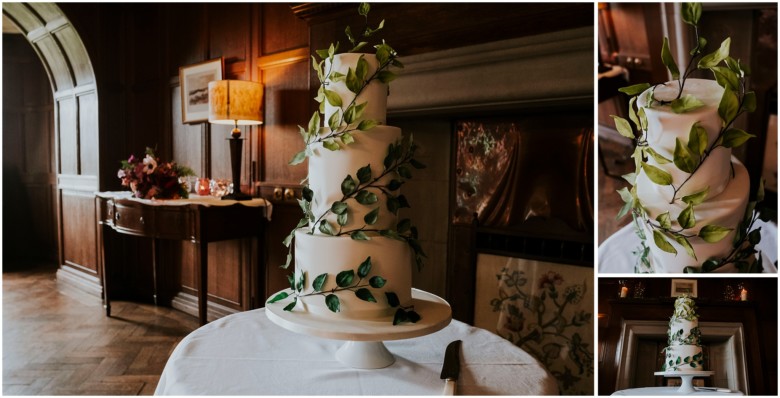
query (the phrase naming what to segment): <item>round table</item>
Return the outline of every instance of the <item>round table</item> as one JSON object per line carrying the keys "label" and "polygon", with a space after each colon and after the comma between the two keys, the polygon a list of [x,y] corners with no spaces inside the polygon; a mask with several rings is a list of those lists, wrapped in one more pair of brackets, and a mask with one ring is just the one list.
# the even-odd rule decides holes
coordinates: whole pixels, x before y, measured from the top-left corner
{"label": "round table", "polygon": [[[632,252],[642,243],[635,231],[634,223],[629,223],[605,240],[598,248],[598,262],[599,274],[612,273],[619,274],[634,273],[634,267],[637,261],[636,257]],[[756,249],[762,252],[762,262],[764,269],[763,273],[777,273],[777,269],[774,264],[778,258],[778,251],[777,246],[778,232],[776,224],[757,220],[753,228],[762,227],[762,238]]]}
{"label": "round table", "polygon": [[227,316],[197,329],[183,339],[172,353],[159,380],[155,395],[440,395],[445,384],[440,375],[445,348],[453,340],[462,340],[461,373],[457,385],[458,395],[550,395],[558,393],[556,381],[534,357],[499,336],[454,320],[445,328],[429,335],[404,340],[386,341],[385,345],[397,357],[394,364],[382,369],[354,369],[341,364],[335,357],[335,353],[344,342],[292,333],[268,320],[264,308]]}
{"label": "round table", "polygon": [[[643,387],[641,388],[636,388],[616,391],[611,395],[616,396],[656,396],[679,395],[678,391],[679,387]],[[724,389],[720,389],[717,391],[710,389],[696,388],[695,392],[685,395],[714,396],[740,396],[745,395],[739,391],[731,391]]]}

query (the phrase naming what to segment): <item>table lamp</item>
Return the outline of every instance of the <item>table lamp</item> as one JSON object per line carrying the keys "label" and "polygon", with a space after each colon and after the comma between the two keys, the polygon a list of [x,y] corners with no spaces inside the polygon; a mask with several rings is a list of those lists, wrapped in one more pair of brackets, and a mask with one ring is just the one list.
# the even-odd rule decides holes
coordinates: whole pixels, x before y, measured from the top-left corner
{"label": "table lamp", "polygon": [[240,125],[259,125],[263,123],[262,112],[263,85],[252,81],[230,80],[211,81],[208,85],[209,108],[208,117],[210,123],[217,124],[234,125],[230,140],[230,149],[233,190],[231,194],[223,196],[222,199],[243,200],[251,199],[251,196],[242,193],[240,189],[241,185],[240,175],[241,171],[242,143]]}

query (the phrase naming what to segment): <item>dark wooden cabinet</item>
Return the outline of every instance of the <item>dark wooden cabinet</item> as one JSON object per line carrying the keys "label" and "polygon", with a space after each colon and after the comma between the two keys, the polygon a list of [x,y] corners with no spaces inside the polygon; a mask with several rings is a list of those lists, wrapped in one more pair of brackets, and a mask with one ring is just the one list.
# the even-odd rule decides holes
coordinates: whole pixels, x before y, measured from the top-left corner
{"label": "dark wooden cabinet", "polygon": [[[101,253],[99,257],[106,313],[110,316],[110,301],[112,297],[112,288],[117,281],[112,268],[117,267],[127,268],[131,264],[119,264],[111,244],[106,244],[109,234],[116,233],[149,238],[152,250],[151,267],[154,299],[157,303],[158,292],[171,285],[170,281],[163,280],[174,264],[167,261],[158,261],[157,248],[162,240],[176,240],[190,242],[197,247],[193,262],[198,311],[201,324],[207,323],[207,315],[209,264],[209,243],[244,238],[257,238],[256,260],[246,273],[243,281],[245,290],[249,292],[249,304],[265,303],[265,260],[264,249],[266,222],[266,204],[258,204],[259,199],[248,202],[234,202],[230,204],[216,203],[212,201],[184,201],[180,200],[160,201],[139,200],[128,198],[126,194],[99,193],[96,197],[96,205],[98,220],[98,246]],[[170,296],[163,291],[163,296]]]}

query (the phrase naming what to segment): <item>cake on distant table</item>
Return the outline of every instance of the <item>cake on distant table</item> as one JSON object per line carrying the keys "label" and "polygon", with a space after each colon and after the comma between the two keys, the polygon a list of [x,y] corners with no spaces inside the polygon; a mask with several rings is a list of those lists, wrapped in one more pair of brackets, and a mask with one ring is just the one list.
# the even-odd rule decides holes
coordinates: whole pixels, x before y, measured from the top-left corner
{"label": "cake on distant table", "polygon": [[663,367],[663,371],[670,372],[689,371],[693,370],[698,371],[703,371],[703,355],[700,340],[701,333],[698,324],[698,317],[694,300],[685,295],[676,298],[673,316],[670,318],[668,333],[668,345],[665,349],[665,358]]}

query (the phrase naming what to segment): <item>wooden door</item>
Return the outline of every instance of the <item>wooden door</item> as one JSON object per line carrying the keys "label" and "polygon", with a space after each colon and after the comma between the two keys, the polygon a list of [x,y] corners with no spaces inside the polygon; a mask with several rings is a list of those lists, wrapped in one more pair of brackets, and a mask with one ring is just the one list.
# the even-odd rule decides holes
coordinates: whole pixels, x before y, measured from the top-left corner
{"label": "wooden door", "polygon": [[12,265],[24,260],[57,260],[56,227],[56,178],[54,170],[54,150],[53,99],[48,78],[38,57],[22,34],[3,34],[3,177],[3,241],[4,245],[3,260],[5,265]]}

